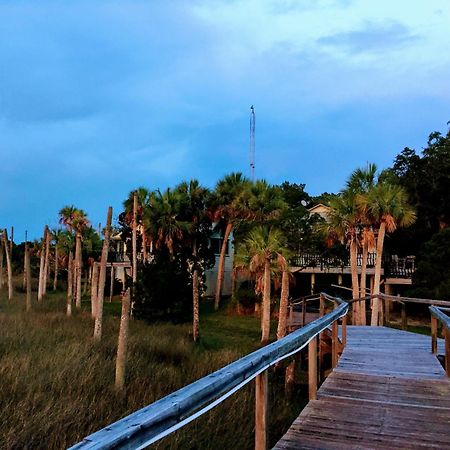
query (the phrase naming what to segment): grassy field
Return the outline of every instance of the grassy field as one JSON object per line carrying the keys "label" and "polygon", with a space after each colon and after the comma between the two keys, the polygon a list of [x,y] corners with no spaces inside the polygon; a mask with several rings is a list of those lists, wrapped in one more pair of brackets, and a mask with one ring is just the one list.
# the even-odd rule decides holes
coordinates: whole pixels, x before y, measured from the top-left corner
{"label": "grassy field", "polygon": [[[24,294],[17,293],[13,301],[8,303],[4,290],[0,295],[0,434],[0,449],[21,449],[25,448],[60,449],[75,443],[88,434],[127,414],[156,400],[259,347],[259,321],[252,317],[229,315],[225,309],[215,314],[207,301],[203,301],[201,319],[201,342],[196,345],[190,340],[190,324],[155,323],[151,325],[134,319],[130,326],[130,346],[126,391],[120,395],[114,391],[114,370],[120,310],[120,302],[105,303],[104,338],[100,344],[92,340],[93,322],[88,312],[89,304],[83,304],[85,311],[77,312],[69,319],[64,313],[65,294],[61,293],[49,294],[40,305],[35,303],[32,312],[26,313],[24,309]],[[253,382],[212,411],[154,446],[159,449],[253,449],[254,407]],[[291,400],[285,398],[283,387],[283,373],[270,373],[270,443],[274,444],[290,424],[305,403],[305,389],[301,389]]]}

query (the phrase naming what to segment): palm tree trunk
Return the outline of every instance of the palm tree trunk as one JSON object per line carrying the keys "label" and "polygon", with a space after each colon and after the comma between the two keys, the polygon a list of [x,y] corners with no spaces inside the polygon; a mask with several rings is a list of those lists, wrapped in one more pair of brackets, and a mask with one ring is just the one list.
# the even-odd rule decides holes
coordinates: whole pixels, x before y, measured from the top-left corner
{"label": "palm tree trunk", "polygon": [[[350,245],[350,262],[351,268],[352,290],[352,298],[354,299],[359,298],[359,287],[357,267],[357,244],[356,239],[352,239]],[[352,321],[354,325],[359,324],[358,315],[359,309],[357,301],[353,305],[353,312],[352,317],[353,315]]]}
{"label": "palm tree trunk", "polygon": [[[366,296],[366,276],[368,256],[368,243],[364,242],[363,246],[362,261],[361,269],[360,288],[360,296],[361,298]],[[360,305],[360,325],[366,325],[366,302],[361,300]]]}
{"label": "palm tree trunk", "polygon": [[26,253],[28,248],[27,231],[25,231],[25,239],[24,258],[23,275],[23,279],[22,286],[24,291],[26,291],[27,285],[27,276],[26,257]]}
{"label": "palm tree trunk", "polygon": [[11,255],[9,247],[8,242],[7,230],[5,228],[3,231],[3,245],[5,250],[7,267],[7,271],[8,291],[8,298],[10,301],[13,297],[13,291],[12,272]]}
{"label": "palm tree trunk", "polygon": [[91,315],[93,319],[95,319],[97,314],[97,303],[98,283],[99,267],[97,262],[94,262],[93,265],[92,271],[91,292]]}
{"label": "palm tree trunk", "polygon": [[14,228],[15,227],[11,226],[11,231],[9,245],[9,249],[10,259],[12,263],[12,255],[14,240]]}
{"label": "palm tree trunk", "polygon": [[81,237],[82,239],[81,233],[77,231],[76,234],[75,257],[75,290],[76,308],[81,310],[81,305],[82,289],[81,291],[82,283],[82,266],[81,243]]}
{"label": "palm tree trunk", "polygon": [[227,224],[225,231],[220,253],[218,265],[218,269],[216,286],[215,299],[215,310],[218,310],[221,296],[221,293],[224,276],[224,270],[226,251],[228,240],[233,226],[231,222]]}
{"label": "palm tree trunk", "polygon": [[3,238],[2,240],[1,238],[0,247],[0,289],[4,288],[3,287],[4,282],[3,271],[4,252]]}
{"label": "palm tree trunk", "polygon": [[110,304],[112,302],[114,287],[114,276],[115,270],[113,265],[111,262],[110,275],[110,285],[109,296],[109,300]]}
{"label": "palm tree trunk", "polygon": [[142,235],[142,246],[143,258],[144,262],[147,262],[148,253],[147,252],[147,237],[145,231],[146,230],[143,230]]}
{"label": "palm tree trunk", "polygon": [[283,338],[286,334],[286,330],[288,310],[289,285],[289,274],[287,270],[283,270],[282,275],[282,283],[280,299],[279,319],[278,324],[277,335],[277,339]]}
{"label": "palm tree trunk", "polygon": [[39,272],[38,293],[38,302],[42,301],[42,300],[44,293],[43,285],[44,281],[45,257],[45,251],[47,239],[48,229],[47,224],[44,229],[44,233],[42,242],[40,258]]}
{"label": "palm tree trunk", "polygon": [[266,344],[269,340],[270,334],[270,307],[271,289],[270,266],[270,259],[266,258],[264,270],[264,286],[262,314],[262,335],[261,342]]}
{"label": "palm tree trunk", "polygon": [[[376,258],[374,280],[374,284],[373,295],[376,295],[380,293],[381,273],[381,266],[383,251],[384,240],[386,228],[385,222],[381,222],[378,232],[376,251]],[[380,307],[381,302],[379,298],[375,297],[373,300],[373,305],[371,319],[371,326],[375,326],[380,325],[379,319],[381,314]]]}
{"label": "palm tree trunk", "polygon": [[67,303],[66,312],[67,316],[71,316],[72,312],[73,287],[74,275],[74,264],[73,255],[72,251],[69,251],[68,260],[68,273],[67,278],[68,282],[67,297]]}
{"label": "palm tree trunk", "polygon": [[96,340],[100,340],[102,336],[103,308],[104,296],[106,277],[106,269],[108,254],[110,234],[111,233],[112,207],[109,207],[108,209],[106,225],[101,257],[99,276],[98,290],[97,297],[97,307],[95,323],[94,328],[94,337]]}
{"label": "palm tree trunk", "polygon": [[31,279],[30,258],[30,250],[27,242],[25,245],[25,263],[26,285],[26,311],[30,311],[32,309],[31,294]]}
{"label": "palm tree trunk", "polygon": [[133,284],[135,284],[137,280],[137,211],[138,205],[137,192],[135,191],[133,195],[133,217],[132,240],[132,261],[133,265],[132,274]]}
{"label": "palm tree trunk", "polygon": [[58,274],[59,268],[59,259],[58,261],[59,255],[59,250],[58,245],[56,242],[55,249],[55,259],[54,274],[53,287],[53,291],[56,291],[57,289]]}
{"label": "palm tree trunk", "polygon": [[193,338],[194,342],[197,342],[199,338],[199,292],[198,279],[197,256],[197,246],[196,239],[194,239],[193,244],[192,256],[194,261],[192,278],[193,300]]}
{"label": "palm tree trunk", "polygon": [[128,289],[122,299],[122,307],[120,327],[118,341],[118,346],[116,362],[115,379],[115,388],[119,391],[123,390],[125,383],[125,377],[127,353],[129,328],[130,308],[130,289]]}
{"label": "palm tree trunk", "polygon": [[45,242],[45,252],[44,269],[43,276],[42,293],[44,297],[46,294],[47,282],[49,270],[49,260],[50,248],[51,234],[47,229],[47,234]]}

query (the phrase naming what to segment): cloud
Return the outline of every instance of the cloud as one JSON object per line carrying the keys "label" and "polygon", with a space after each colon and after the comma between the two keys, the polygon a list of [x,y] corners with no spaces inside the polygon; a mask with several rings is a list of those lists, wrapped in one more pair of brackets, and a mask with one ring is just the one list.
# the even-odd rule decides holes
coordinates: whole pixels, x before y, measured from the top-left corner
{"label": "cloud", "polygon": [[317,40],[318,44],[324,46],[333,47],[346,50],[349,54],[372,53],[379,53],[397,49],[421,39],[419,35],[413,33],[405,26],[397,21],[392,23],[380,24],[369,23],[364,29],[354,31],[344,32],[322,37]]}

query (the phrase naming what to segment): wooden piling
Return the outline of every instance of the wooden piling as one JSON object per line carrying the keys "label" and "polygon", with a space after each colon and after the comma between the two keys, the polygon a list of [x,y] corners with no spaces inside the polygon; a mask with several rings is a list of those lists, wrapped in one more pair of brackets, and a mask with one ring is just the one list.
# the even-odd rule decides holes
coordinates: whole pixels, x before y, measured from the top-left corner
{"label": "wooden piling", "polygon": [[266,370],[255,378],[255,450],[266,450],[268,445],[267,439],[268,413],[268,371]]}

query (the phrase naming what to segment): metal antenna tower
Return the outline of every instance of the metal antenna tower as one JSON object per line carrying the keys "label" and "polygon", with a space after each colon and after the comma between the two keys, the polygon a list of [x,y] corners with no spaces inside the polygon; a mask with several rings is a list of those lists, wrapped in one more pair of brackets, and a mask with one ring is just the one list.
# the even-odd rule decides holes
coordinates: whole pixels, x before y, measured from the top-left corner
{"label": "metal antenna tower", "polygon": [[254,107],[252,104],[251,108],[250,119],[250,147],[249,151],[250,167],[250,172],[251,180],[254,181],[255,163],[255,114]]}

